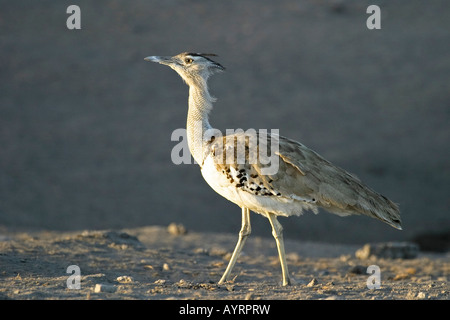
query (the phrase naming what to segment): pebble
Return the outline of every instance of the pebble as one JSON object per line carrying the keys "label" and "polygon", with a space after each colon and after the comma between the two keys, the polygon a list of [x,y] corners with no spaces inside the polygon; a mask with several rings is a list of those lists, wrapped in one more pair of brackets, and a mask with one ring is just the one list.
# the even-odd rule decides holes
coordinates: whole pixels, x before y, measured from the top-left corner
{"label": "pebble", "polygon": [[117,289],[114,285],[100,284],[96,284],[94,290],[95,293],[105,292],[110,293],[114,293]]}
{"label": "pebble", "polygon": [[360,259],[380,258],[395,259],[411,259],[416,258],[419,252],[419,248],[416,244],[409,242],[388,242],[386,243],[366,244],[355,252],[355,256]]}
{"label": "pebble", "polygon": [[183,279],[179,280],[175,285],[180,288],[191,288],[192,286],[193,285],[189,282]]}
{"label": "pebble", "polygon": [[207,249],[203,248],[196,248],[194,251],[195,254],[201,254],[208,255],[209,253]]}
{"label": "pebble", "polygon": [[170,266],[166,263],[164,263],[162,268],[164,272],[165,271],[170,271]]}
{"label": "pebble", "polygon": [[318,284],[318,282],[316,278],[313,278],[307,285],[307,287],[312,287]]}
{"label": "pebble", "polygon": [[427,297],[426,293],[425,293],[421,291],[416,294],[412,291],[410,290],[407,294],[406,299],[410,300],[419,299],[426,299]]}
{"label": "pebble", "polygon": [[329,296],[325,298],[320,299],[322,300],[344,300],[343,298],[338,296],[339,295],[331,295],[333,296]]}
{"label": "pebble", "polygon": [[420,292],[417,294],[417,298],[420,299],[426,299],[426,294],[424,292]]}
{"label": "pebble", "polygon": [[166,282],[166,280],[164,279],[159,279],[155,281],[154,284],[160,285],[164,285]]}
{"label": "pebble", "polygon": [[416,268],[407,268],[401,271],[402,272],[397,273],[393,279],[394,281],[408,279],[413,275],[416,274]]}
{"label": "pebble", "polygon": [[117,281],[121,283],[131,283],[135,280],[130,276],[120,276],[116,278]]}
{"label": "pebble", "polygon": [[186,227],[185,229],[184,225],[175,223],[170,223],[168,227],[167,226],[167,230],[170,234],[175,235],[177,236],[186,234],[187,232]]}

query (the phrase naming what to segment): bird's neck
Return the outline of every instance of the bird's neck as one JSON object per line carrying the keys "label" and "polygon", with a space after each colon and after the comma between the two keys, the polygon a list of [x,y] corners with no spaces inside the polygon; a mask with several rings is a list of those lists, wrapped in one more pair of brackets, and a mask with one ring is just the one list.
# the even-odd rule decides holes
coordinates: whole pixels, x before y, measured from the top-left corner
{"label": "bird's neck", "polygon": [[209,124],[208,115],[212,108],[212,103],[216,100],[210,96],[206,80],[201,79],[192,84],[189,84],[189,107],[187,121],[187,137],[189,149],[196,162],[201,165],[203,161],[204,153],[207,141],[205,137],[205,133],[208,129],[212,129],[211,125]]}

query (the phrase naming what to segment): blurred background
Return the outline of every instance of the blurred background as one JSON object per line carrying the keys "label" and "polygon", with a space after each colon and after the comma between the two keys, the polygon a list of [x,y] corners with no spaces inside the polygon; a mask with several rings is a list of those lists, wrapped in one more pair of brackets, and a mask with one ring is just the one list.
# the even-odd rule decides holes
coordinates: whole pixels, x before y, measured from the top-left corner
{"label": "blurred background", "polygon": [[[228,128],[279,129],[281,135],[300,141],[334,163],[355,174],[370,186],[400,205],[404,231],[398,231],[376,220],[361,216],[343,218],[321,211],[319,215],[307,213],[300,217],[280,218],[286,238],[326,242],[355,243],[396,240],[428,239],[431,247],[438,251],[448,246],[450,230],[450,163],[449,159],[450,117],[450,2],[446,0],[417,1],[385,0],[319,0],[197,1],[191,0],[137,1],[22,1],[0,1],[0,231],[107,229],[181,223],[189,230],[238,233],[241,221],[240,208],[215,193],[204,181],[197,165],[173,165],[170,152],[177,143],[170,140],[172,132],[186,124],[188,88],[172,69],[143,61],[147,55],[174,55],[184,51],[216,53],[227,71],[210,79],[211,93],[218,99],[210,119],[212,125],[224,131]],[[372,3],[381,7],[381,30],[368,30],[366,8]],[[72,3],[81,7],[81,30],[68,30],[66,9]],[[253,234],[271,237],[271,228],[266,219],[254,213],[252,221]]]}

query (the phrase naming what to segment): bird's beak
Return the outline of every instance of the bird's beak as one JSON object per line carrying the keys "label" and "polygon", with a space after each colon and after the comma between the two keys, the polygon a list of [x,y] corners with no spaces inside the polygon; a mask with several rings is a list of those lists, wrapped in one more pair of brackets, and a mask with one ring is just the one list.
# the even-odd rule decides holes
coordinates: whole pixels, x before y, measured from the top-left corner
{"label": "bird's beak", "polygon": [[149,56],[143,59],[146,61],[149,61],[158,63],[166,65],[171,65],[173,62],[172,57],[156,56]]}

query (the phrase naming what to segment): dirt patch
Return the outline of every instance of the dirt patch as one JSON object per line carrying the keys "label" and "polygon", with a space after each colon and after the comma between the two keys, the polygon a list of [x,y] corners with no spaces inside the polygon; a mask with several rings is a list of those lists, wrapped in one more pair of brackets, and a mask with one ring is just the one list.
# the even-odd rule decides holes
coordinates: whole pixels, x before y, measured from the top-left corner
{"label": "dirt patch", "polygon": [[[419,253],[415,259],[388,259],[374,258],[363,260],[357,259],[354,254],[358,246],[291,241],[286,241],[286,247],[289,271],[296,284],[286,287],[279,286],[281,273],[274,241],[270,238],[250,237],[233,273],[236,278],[222,286],[217,283],[226,266],[238,235],[188,232],[178,235],[171,234],[166,227],[151,226],[117,231],[104,231],[20,233],[1,235],[0,256],[2,263],[0,290],[0,298],[5,299],[249,299],[259,300],[278,299],[284,300],[306,299],[449,299],[448,277],[450,270],[450,254],[431,254]],[[366,272],[369,265],[378,265],[380,272],[380,289],[368,289],[367,280],[371,275]],[[70,285],[76,284],[75,275],[68,267],[76,265],[80,273],[79,289],[69,289]]]}

